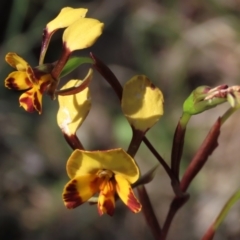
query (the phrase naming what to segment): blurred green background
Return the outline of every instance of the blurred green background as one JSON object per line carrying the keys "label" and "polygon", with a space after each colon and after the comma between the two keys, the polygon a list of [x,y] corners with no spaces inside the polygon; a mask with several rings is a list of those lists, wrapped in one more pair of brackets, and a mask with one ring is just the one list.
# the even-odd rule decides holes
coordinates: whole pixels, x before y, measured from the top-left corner
{"label": "blurred green background", "polygon": [[[48,21],[54,18],[63,6],[89,8],[88,16],[96,18],[105,23],[104,33],[92,48],[74,53],[79,56],[87,56],[91,50],[110,67],[123,84],[135,74],[146,74],[165,94],[165,116],[146,135],[168,163],[171,150],[171,143],[175,128],[181,113],[181,107],[184,100],[194,88],[200,85],[239,84],[240,72],[240,2],[236,0],[183,1],[171,0],[91,0],[45,0],[2,0],[0,4],[1,19],[0,72],[2,83],[0,90],[0,150],[1,154],[0,167],[0,239],[9,240],[40,240],[57,239],[61,240],[94,239],[153,239],[142,214],[132,214],[119,200],[114,217],[105,216],[99,217],[95,206],[84,205],[74,210],[68,210],[64,207],[61,196],[63,187],[68,180],[65,169],[66,162],[71,152],[56,123],[57,102],[45,96],[43,102],[43,115],[26,113],[18,104],[19,93],[4,88],[4,79],[12,70],[3,59],[7,52],[16,52],[33,66],[37,65],[41,43],[42,31]],[[219,146],[190,188],[191,199],[176,216],[169,233],[169,240],[196,240],[200,238],[217,215],[226,201],[240,185],[239,142],[240,127],[238,121],[240,114],[236,113],[224,126],[219,141]],[[92,109],[88,117],[79,131],[78,135],[86,149],[107,149],[115,147],[127,148],[131,135],[130,129],[121,112],[118,100],[112,90],[96,71],[91,85],[92,101]],[[224,105],[195,117],[191,120],[187,133],[182,168],[182,173],[211,126],[228,106]],[[160,165],[154,180],[146,186],[151,200],[159,220],[162,225],[173,195],[169,179]],[[236,204],[216,234],[216,240],[240,240],[240,205]],[[143,144],[136,158],[143,174],[158,162]],[[54,61],[59,57],[61,50],[61,31],[53,37],[46,58],[47,63]],[[73,72],[70,77],[81,78],[87,73],[86,65]]]}

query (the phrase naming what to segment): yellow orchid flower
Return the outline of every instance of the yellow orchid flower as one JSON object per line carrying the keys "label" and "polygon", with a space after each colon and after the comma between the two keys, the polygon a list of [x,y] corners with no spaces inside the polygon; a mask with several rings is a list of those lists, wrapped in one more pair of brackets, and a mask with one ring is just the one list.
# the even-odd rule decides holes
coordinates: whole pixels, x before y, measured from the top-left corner
{"label": "yellow orchid flower", "polygon": [[40,71],[39,69],[33,68],[23,59],[15,53],[10,52],[6,55],[5,59],[8,64],[17,70],[10,73],[5,80],[5,86],[10,89],[17,90],[28,90],[22,94],[19,99],[20,105],[22,107],[29,112],[37,111],[40,115],[42,111],[42,96],[44,92],[48,86],[53,80],[50,74],[45,72]]}
{"label": "yellow orchid flower", "polygon": [[151,128],[160,118],[163,114],[163,106],[164,100],[163,95],[160,89],[154,86],[152,82],[144,75],[136,75],[127,82],[124,86],[123,90],[123,94],[121,104],[123,112],[129,122],[134,129],[139,130],[145,132]]}
{"label": "yellow orchid flower", "polygon": [[101,216],[106,213],[112,216],[114,212],[115,204],[115,193],[117,193],[122,201],[127,205],[129,209],[136,213],[141,210],[141,205],[135,196],[131,187],[131,184],[137,181],[139,177],[139,170],[133,158],[122,149],[118,148],[104,151],[93,151],[75,150],[67,161],[67,173],[71,180],[66,185],[63,192],[63,199],[66,207],[70,209],[75,208],[90,199],[95,194],[99,192],[98,205],[98,211]]}

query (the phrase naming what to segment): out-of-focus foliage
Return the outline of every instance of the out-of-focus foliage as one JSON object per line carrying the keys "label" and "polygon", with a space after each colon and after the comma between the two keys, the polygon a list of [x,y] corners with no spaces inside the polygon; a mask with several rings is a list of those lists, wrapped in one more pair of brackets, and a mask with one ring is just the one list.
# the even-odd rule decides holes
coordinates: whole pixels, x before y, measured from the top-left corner
{"label": "out-of-focus foliage", "polygon": [[[48,21],[54,18],[62,7],[67,6],[89,8],[88,16],[96,18],[105,23],[103,35],[91,49],[96,55],[105,61],[123,84],[135,74],[146,74],[156,86],[160,87],[165,97],[165,114],[147,135],[159,152],[169,161],[172,136],[181,112],[182,103],[194,88],[201,85],[238,84],[240,75],[240,4],[236,0],[182,1],[124,0],[120,1],[102,0],[79,1],[75,0],[42,1],[16,0],[3,1],[0,5],[1,18],[0,24],[2,32],[0,38],[0,74],[2,81],[0,92],[0,148],[1,152],[0,171],[1,180],[0,187],[0,239],[33,239],[37,240],[46,239],[72,240],[79,239],[152,239],[143,217],[129,213],[119,200],[114,218],[103,216],[100,221],[95,208],[87,205],[73,211],[67,210],[61,200],[62,189],[67,179],[65,165],[71,151],[56,124],[57,103],[46,96],[43,100],[44,111],[40,118],[37,113],[28,114],[18,107],[19,93],[4,88],[4,79],[11,70],[4,60],[6,53],[11,51],[19,54],[33,66],[37,65],[41,45],[42,31]],[[225,126],[219,141],[219,147],[191,187],[192,199],[178,214],[170,231],[169,239],[199,239],[215,218],[228,198],[239,186],[239,118],[240,114],[236,113]],[[131,132],[126,119],[122,116],[118,100],[111,89],[95,71],[91,84],[92,108],[86,120],[78,133],[80,140],[87,149],[108,149],[114,147],[127,147]],[[222,106],[192,118],[187,133],[184,157],[186,165],[208,130],[220,113]],[[164,219],[169,203],[173,196],[168,178],[160,166],[155,178],[147,187],[148,192],[160,222]],[[240,216],[239,205],[236,205],[217,232],[216,240],[236,240],[240,238],[239,220]],[[143,145],[137,157],[143,174],[156,165],[156,160]],[[58,58],[61,51],[61,33],[55,33],[46,56],[46,62],[53,62]],[[73,71],[73,78],[83,79],[88,67]],[[89,57],[89,49],[74,54]]]}

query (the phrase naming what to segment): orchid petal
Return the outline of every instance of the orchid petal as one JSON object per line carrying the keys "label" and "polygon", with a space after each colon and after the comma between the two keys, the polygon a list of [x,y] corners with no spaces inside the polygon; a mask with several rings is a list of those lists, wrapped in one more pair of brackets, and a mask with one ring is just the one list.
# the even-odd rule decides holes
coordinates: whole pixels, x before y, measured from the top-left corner
{"label": "orchid petal", "polygon": [[47,30],[48,32],[52,32],[58,29],[67,27],[74,23],[74,22],[80,18],[84,18],[88,10],[89,9],[80,8],[76,8],[76,9],[69,7],[64,7],[57,16],[56,18],[55,18],[47,24]]}
{"label": "orchid petal", "polygon": [[[87,116],[91,107],[91,100],[90,95],[89,88],[85,88],[84,90],[76,94],[63,96],[58,96],[59,105],[59,109],[57,115],[57,121],[59,126],[63,132],[69,136],[75,134],[78,128],[80,127],[84,120]],[[77,80],[70,80],[67,84],[66,83],[62,89],[61,87],[62,90],[73,87],[77,84],[83,81]]]}
{"label": "orchid petal", "polygon": [[163,103],[164,101],[162,92],[158,88],[154,86],[146,76],[142,75],[135,76],[126,83],[123,90],[122,103],[122,109],[124,114],[130,123],[135,129],[145,132],[155,124],[160,118],[163,114]]}
{"label": "orchid petal", "polygon": [[68,49],[69,49],[71,53],[73,51],[87,48],[93,45],[98,38],[102,33],[103,28],[104,24],[99,21],[95,19],[87,18],[80,18],[72,24],[64,31],[63,36],[63,42],[67,48]]}
{"label": "orchid petal", "polygon": [[139,170],[133,158],[122,149],[118,148],[119,149],[114,149],[102,151],[88,151],[76,149],[71,155],[67,163],[67,173],[70,178],[74,178],[75,176],[79,176],[87,174],[96,174],[99,169],[104,169],[112,171],[114,174],[118,174],[124,177],[128,182],[133,183],[139,178]]}
{"label": "orchid petal", "polygon": [[34,108],[33,101],[34,89],[31,89],[27,91],[22,94],[19,99],[20,105],[22,107],[27,111],[30,112],[34,112],[35,110],[35,106]]}
{"label": "orchid petal", "polygon": [[9,52],[5,57],[6,62],[11,66],[19,71],[27,71],[27,70],[29,66],[29,65],[25,60],[15,53],[11,52]]}
{"label": "orchid petal", "polygon": [[15,53],[11,52],[5,56],[5,59],[9,65],[10,65],[14,68],[15,68],[19,71],[25,72],[29,80],[33,83],[37,83],[37,80],[34,73],[32,68],[31,67],[25,60]]}
{"label": "orchid petal", "polygon": [[27,111],[30,112],[38,111],[39,114],[41,114],[42,110],[42,94],[39,90],[34,87],[33,88],[27,91],[21,95],[19,99],[20,105],[22,107]]}
{"label": "orchid petal", "polygon": [[42,110],[42,92],[39,90],[35,88],[35,90],[33,94],[33,105],[36,111],[38,111],[39,114],[41,114]]}
{"label": "orchid petal", "polygon": [[87,201],[89,199],[98,191],[101,180],[96,176],[91,174],[87,174],[89,175],[78,176],[67,183],[64,188],[63,194],[63,198],[65,206],[70,209],[75,208],[80,205]]}
{"label": "orchid petal", "polygon": [[115,191],[115,187],[112,181],[104,180],[100,187],[100,189],[103,184],[102,190],[100,192],[98,200],[98,211],[100,216],[106,213],[111,216],[114,214],[115,204],[115,196],[114,198]]}
{"label": "orchid petal", "polygon": [[129,209],[135,213],[139,212],[140,211],[142,207],[140,203],[137,198],[136,198],[129,182],[122,176],[118,174],[115,175],[116,185],[116,190],[118,194],[121,199],[129,208]]}
{"label": "orchid petal", "polygon": [[32,87],[32,82],[30,81],[26,72],[16,71],[12,72],[11,72],[5,80],[5,87],[10,88],[8,89],[19,90],[26,90]]}

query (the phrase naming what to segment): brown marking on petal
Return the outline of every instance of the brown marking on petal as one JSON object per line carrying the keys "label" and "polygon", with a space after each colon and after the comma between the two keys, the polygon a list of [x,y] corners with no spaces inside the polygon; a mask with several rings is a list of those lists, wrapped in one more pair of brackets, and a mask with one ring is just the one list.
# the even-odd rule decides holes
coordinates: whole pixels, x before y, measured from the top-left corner
{"label": "brown marking on petal", "polygon": [[38,70],[40,69],[34,68],[32,70],[35,78],[38,80],[40,80],[41,77],[46,74],[45,72]]}
{"label": "brown marking on petal", "polygon": [[42,107],[40,102],[38,98],[37,92],[34,92],[33,97],[33,104],[36,110],[40,113],[42,112]]}
{"label": "brown marking on petal", "polygon": [[40,67],[42,66],[39,66],[35,68],[32,69],[33,73],[35,77],[38,81],[45,75],[50,75],[51,77],[50,73],[52,69],[53,68],[51,64],[44,64],[44,67],[41,69]]}
{"label": "brown marking on petal", "polygon": [[94,192],[96,188],[99,189],[99,185],[100,185],[102,181],[103,180],[98,177],[97,177],[92,181],[90,183],[90,187]]}
{"label": "brown marking on petal", "polygon": [[137,199],[134,195],[132,190],[133,189],[129,188],[129,192],[128,197],[127,205],[130,209],[131,210],[136,213],[140,211],[142,207],[138,200]]}
{"label": "brown marking on petal", "polygon": [[30,87],[32,87],[32,83],[30,79],[26,77],[25,80],[26,84]]}
{"label": "brown marking on petal", "polygon": [[34,108],[31,96],[29,95],[32,95],[28,93],[28,92],[24,93],[30,96],[28,97],[21,98],[20,101],[19,99],[20,105],[25,106],[26,106],[26,108],[24,107],[25,110],[29,112],[34,112],[35,110],[35,108]]}
{"label": "brown marking on petal", "polygon": [[9,77],[11,78],[7,78],[5,81],[5,86],[10,89],[17,90],[19,90],[19,88],[15,81],[15,78]]}
{"label": "brown marking on petal", "polygon": [[106,213],[110,216],[113,216],[114,214],[115,207],[113,201],[112,203],[111,199],[106,199],[104,202],[104,203],[102,206],[99,202],[98,205],[98,212],[101,217],[104,213]]}
{"label": "brown marking on petal", "polygon": [[150,87],[153,91],[156,87],[152,82],[150,85]]}
{"label": "brown marking on petal", "polygon": [[104,186],[99,186],[99,189],[101,189],[99,199],[101,198],[102,199],[98,201],[98,211],[100,216],[106,213],[111,216],[113,216],[115,207],[115,201],[114,197],[115,191],[116,191],[115,186],[112,181],[109,181],[105,179],[99,178],[101,180],[101,185],[103,185]]}
{"label": "brown marking on petal", "polygon": [[65,203],[65,205],[68,209],[72,209],[75,208],[83,203],[83,202],[80,196],[79,195],[77,188],[77,180],[72,180],[67,186],[65,189],[65,193],[63,195],[63,199]]}
{"label": "brown marking on petal", "polygon": [[31,96],[32,98],[32,93],[30,92],[26,92],[24,93],[30,97]]}
{"label": "brown marking on petal", "polygon": [[108,199],[104,201],[104,206],[106,210],[106,213],[111,216],[113,216],[115,208],[114,203],[109,199]]}
{"label": "brown marking on petal", "polygon": [[29,65],[26,71],[32,83],[37,83],[37,80],[33,70]]}
{"label": "brown marking on petal", "polygon": [[40,89],[39,90],[42,95],[46,90],[48,86],[51,82],[50,80],[48,81],[47,81],[43,83],[40,85]]}
{"label": "brown marking on petal", "polygon": [[[22,90],[24,89],[20,89],[20,88],[17,83],[17,79],[16,79],[12,77],[5,79],[5,86],[10,89],[17,90]],[[29,88],[33,86],[32,85],[31,81],[27,78],[25,78],[25,82],[27,86],[28,84]],[[27,89],[26,87],[24,90]]]}

